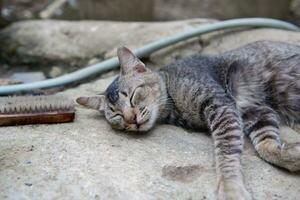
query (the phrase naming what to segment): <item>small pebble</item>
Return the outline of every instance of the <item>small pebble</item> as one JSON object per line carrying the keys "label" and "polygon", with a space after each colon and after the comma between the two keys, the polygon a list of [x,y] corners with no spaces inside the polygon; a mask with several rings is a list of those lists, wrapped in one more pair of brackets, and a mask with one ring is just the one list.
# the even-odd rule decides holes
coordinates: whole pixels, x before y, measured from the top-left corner
{"label": "small pebble", "polygon": [[57,66],[53,66],[50,71],[49,74],[50,77],[53,78],[57,77],[62,75],[63,73],[62,67]]}
{"label": "small pebble", "polygon": [[34,145],[30,145],[32,146],[27,150],[29,151],[33,151],[34,149]]}

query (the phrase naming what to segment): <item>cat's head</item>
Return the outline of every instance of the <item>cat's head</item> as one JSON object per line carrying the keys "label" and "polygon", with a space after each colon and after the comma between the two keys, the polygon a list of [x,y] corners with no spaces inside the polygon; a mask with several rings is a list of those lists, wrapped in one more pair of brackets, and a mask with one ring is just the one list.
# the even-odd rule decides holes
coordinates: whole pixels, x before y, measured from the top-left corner
{"label": "cat's head", "polygon": [[108,87],[103,95],[99,95],[83,97],[79,97],[76,101],[80,104],[86,107],[98,110],[103,113],[105,117],[112,127],[120,130],[137,131],[146,131],[152,128],[158,117],[159,111],[165,100],[165,88],[160,77],[156,72],[152,72],[149,68],[146,67],[144,63],[139,60],[130,50],[125,47],[118,48],[117,53],[121,69],[120,74]]}

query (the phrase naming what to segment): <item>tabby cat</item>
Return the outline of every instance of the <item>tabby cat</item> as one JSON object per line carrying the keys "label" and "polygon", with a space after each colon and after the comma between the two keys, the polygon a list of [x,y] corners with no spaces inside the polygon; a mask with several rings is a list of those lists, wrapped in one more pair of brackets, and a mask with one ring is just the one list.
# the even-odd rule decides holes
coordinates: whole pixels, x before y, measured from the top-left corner
{"label": "tabby cat", "polygon": [[291,171],[300,171],[300,143],[282,143],[279,136],[279,128],[283,125],[293,126],[300,123],[300,46],[280,42],[264,41],[259,41],[222,54],[213,56],[197,54],[165,67],[158,71],[153,71],[148,68],[128,49],[124,47],[119,48],[117,52],[121,68],[120,74],[109,86],[103,95],[77,98],[77,103],[103,112],[107,120],[113,128],[129,131],[147,131],[153,127],[156,122],[167,123],[191,129],[199,130],[205,128],[209,130],[214,142],[218,182],[217,199],[236,200],[251,199],[251,195],[247,191],[243,182],[240,159],[243,149],[244,136],[248,136],[260,157],[268,162]]}

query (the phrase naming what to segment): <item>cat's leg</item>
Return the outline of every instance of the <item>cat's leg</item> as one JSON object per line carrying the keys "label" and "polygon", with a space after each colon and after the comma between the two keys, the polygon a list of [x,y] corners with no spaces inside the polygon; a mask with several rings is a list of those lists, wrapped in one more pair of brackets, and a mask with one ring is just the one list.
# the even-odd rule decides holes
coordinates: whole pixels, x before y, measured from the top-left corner
{"label": "cat's leg", "polygon": [[266,106],[260,107],[255,107],[253,106],[248,108],[243,112],[243,116],[245,132],[247,133],[254,147],[258,153],[260,157],[269,162],[280,167],[287,169],[290,171],[300,171],[300,143],[291,143],[285,144],[280,141],[279,132],[279,119],[276,113],[270,108]]}
{"label": "cat's leg", "polygon": [[208,100],[204,103],[207,105],[204,110],[204,115],[207,120],[207,123],[212,134],[214,141],[216,161],[217,174],[218,180],[218,189],[217,193],[219,200],[246,200],[251,199],[251,196],[246,189],[243,182],[243,178],[241,170],[241,156],[243,149],[243,137],[242,122],[238,112],[231,100],[225,97],[222,99],[216,99],[216,98]]}

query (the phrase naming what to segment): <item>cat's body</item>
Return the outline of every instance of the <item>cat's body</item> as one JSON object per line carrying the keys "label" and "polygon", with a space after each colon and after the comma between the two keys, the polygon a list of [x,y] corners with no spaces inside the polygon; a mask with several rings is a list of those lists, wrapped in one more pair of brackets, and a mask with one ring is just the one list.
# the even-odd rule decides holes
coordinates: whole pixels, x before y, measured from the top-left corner
{"label": "cat's body", "polygon": [[195,55],[163,68],[157,72],[153,72],[147,68],[126,48],[119,49],[118,54],[121,65],[121,76],[115,80],[107,90],[104,97],[82,97],[77,101],[81,104],[104,111],[107,120],[115,127],[119,129],[139,131],[149,130],[157,121],[194,129],[208,129],[214,140],[218,181],[218,199],[247,199],[251,198],[244,186],[241,170],[240,158],[243,148],[243,139],[245,135],[249,137],[260,157],[271,163],[292,171],[300,171],[300,144],[282,144],[279,137],[279,127],[284,124],[291,125],[300,124],[300,46],[277,42],[262,41],[250,44],[235,50],[218,55],[213,56]]}
{"label": "cat's body", "polygon": [[273,109],[277,113],[281,122],[287,125],[300,124],[300,46],[278,42],[260,41],[216,56],[202,55],[198,54],[182,60],[161,69],[160,72],[166,85],[169,97],[174,104],[167,117],[163,115],[161,119],[164,122],[183,126],[187,128],[207,128],[206,120],[203,115],[203,111],[199,112],[209,98],[215,98],[218,92],[223,97],[229,98],[228,100],[235,104],[240,113],[244,113],[250,106],[267,106]]}

